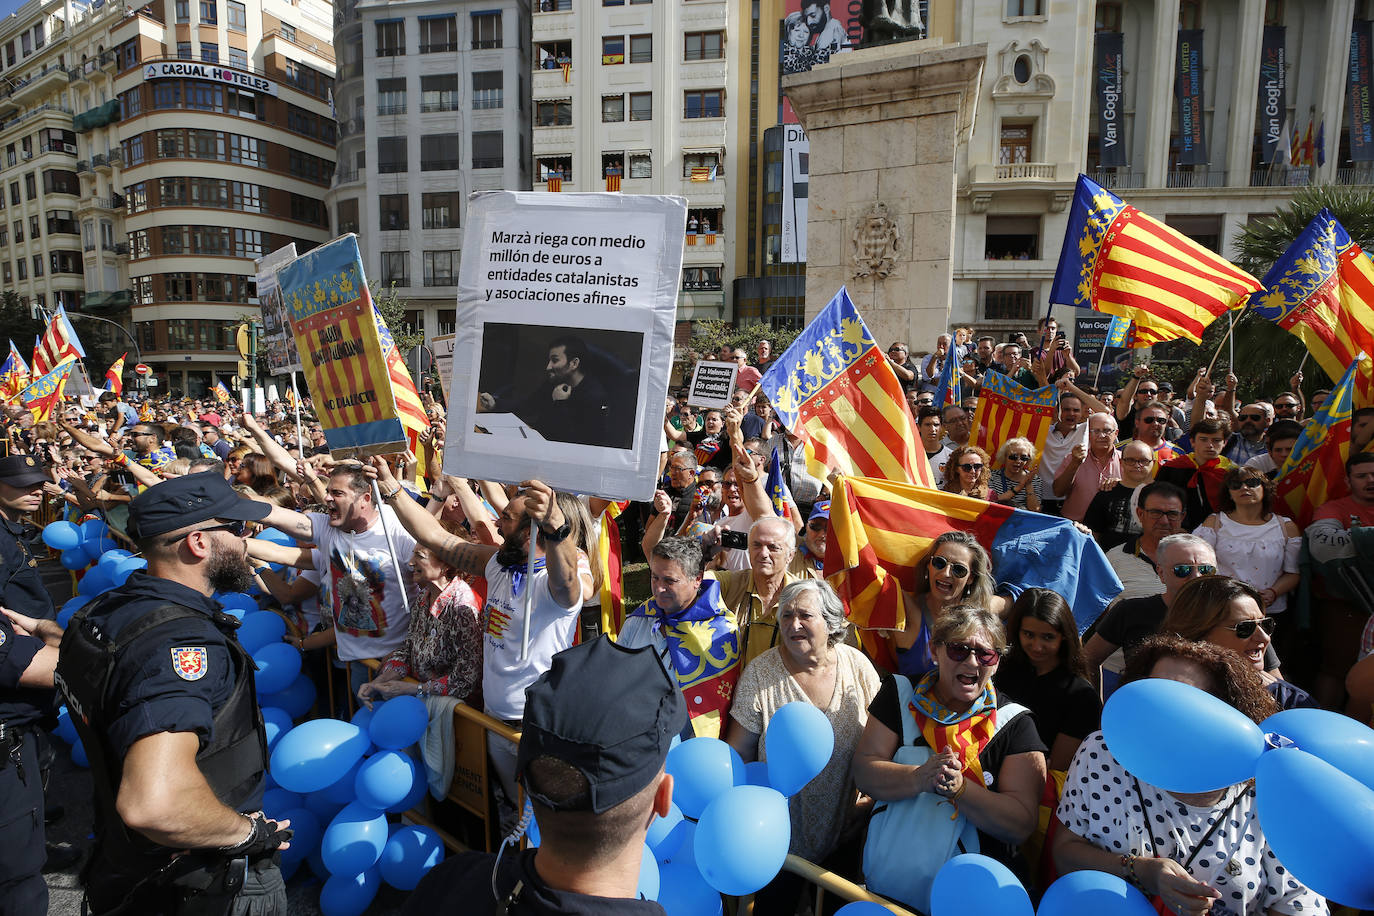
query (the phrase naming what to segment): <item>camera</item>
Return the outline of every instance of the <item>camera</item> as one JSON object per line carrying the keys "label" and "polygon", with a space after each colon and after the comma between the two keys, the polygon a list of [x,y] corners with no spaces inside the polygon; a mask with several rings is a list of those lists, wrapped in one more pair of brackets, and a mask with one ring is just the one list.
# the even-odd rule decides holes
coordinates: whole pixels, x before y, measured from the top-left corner
{"label": "camera", "polygon": [[733,549],[747,549],[748,544],[747,535],[743,532],[729,531],[721,531],[720,542],[723,547]]}

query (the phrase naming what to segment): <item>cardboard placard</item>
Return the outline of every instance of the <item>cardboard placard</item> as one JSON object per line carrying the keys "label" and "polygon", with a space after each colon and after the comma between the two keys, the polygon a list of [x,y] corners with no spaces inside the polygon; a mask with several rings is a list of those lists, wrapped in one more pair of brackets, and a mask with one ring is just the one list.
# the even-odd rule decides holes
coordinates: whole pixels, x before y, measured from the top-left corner
{"label": "cardboard placard", "polygon": [[700,360],[695,365],[688,389],[688,405],[696,407],[722,409],[729,406],[739,368],[736,362]]}

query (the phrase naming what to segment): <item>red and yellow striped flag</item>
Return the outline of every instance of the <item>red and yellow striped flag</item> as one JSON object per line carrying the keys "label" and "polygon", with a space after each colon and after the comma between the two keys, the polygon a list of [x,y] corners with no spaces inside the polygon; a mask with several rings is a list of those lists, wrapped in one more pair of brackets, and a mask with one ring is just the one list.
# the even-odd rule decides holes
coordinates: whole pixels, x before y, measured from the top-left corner
{"label": "red and yellow striped flag", "polygon": [[1367,375],[1371,367],[1371,358],[1361,352],[1350,365],[1317,414],[1308,422],[1284,465],[1280,468],[1276,485],[1277,511],[1289,515],[1302,529],[1308,526],[1316,509],[1326,502],[1349,495],[1345,464],[1350,452],[1354,391],[1359,378]]}
{"label": "red and yellow striped flag", "polygon": [[565,83],[570,82],[570,77],[572,66],[570,61],[567,61],[561,64],[561,69]]}
{"label": "red and yellow striped flag", "polygon": [[1260,289],[1260,282],[1234,265],[1080,175],[1052,290],[1051,303],[1092,309],[1132,320],[1142,332],[1153,329],[1162,340],[1185,338],[1200,344],[1203,330],[1222,313],[1237,306],[1247,295]]}
{"label": "red and yellow striped flag", "polygon": [[122,394],[123,386],[122,375],[127,352],[119,357],[110,367],[107,371],[105,376],[108,383],[109,390],[113,391],[116,395]]}
{"label": "red and yellow striped flag", "polygon": [[622,548],[617,519],[628,505],[628,501],[612,502],[603,510],[597,546],[597,561],[601,578],[600,595],[600,604],[602,619],[602,632],[615,639],[624,621]]}
{"label": "red and yellow striped flag", "polygon": [[561,188],[562,178],[561,173],[551,173],[547,176],[546,183],[546,190],[549,192],[560,192]]}
{"label": "red and yellow striped flag", "polygon": [[86,354],[66,313],[64,305],[58,305],[35,349],[33,372],[35,377],[48,373],[66,359],[83,359]]}
{"label": "red and yellow striped flag", "polygon": [[1031,440],[1037,454],[1042,451],[1049,431],[1056,421],[1058,398],[1058,390],[1053,385],[1031,390],[995,371],[988,371],[985,375],[973,421],[973,444],[983,449],[990,456],[994,456],[1001,445],[1011,438],[1022,437]]}
{"label": "red and yellow striped flag", "polygon": [[609,192],[617,192],[621,191],[621,175],[618,173],[606,175],[606,190]]}

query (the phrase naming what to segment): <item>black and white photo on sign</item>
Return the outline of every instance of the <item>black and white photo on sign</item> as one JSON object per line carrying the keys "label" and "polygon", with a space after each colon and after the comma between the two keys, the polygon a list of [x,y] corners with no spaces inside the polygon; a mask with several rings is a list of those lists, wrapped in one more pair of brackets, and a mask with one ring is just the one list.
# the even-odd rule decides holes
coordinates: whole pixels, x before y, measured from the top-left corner
{"label": "black and white photo on sign", "polygon": [[723,409],[729,405],[739,367],[735,362],[701,360],[695,364],[688,390],[688,404],[694,407]]}

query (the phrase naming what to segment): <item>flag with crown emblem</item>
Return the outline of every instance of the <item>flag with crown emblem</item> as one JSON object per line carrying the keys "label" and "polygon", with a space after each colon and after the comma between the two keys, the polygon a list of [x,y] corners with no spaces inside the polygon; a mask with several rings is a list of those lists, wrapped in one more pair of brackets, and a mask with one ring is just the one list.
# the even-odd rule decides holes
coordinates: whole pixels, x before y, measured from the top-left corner
{"label": "flag with crown emblem", "polygon": [[22,359],[14,349],[11,341],[11,351],[0,368],[0,398],[6,401],[10,400],[27,385],[27,367],[23,365]]}
{"label": "flag with crown emblem", "polygon": [[68,357],[55,368],[33,380],[18,396],[19,403],[30,411],[35,422],[43,422],[52,419],[63,402],[63,394],[68,377],[76,362],[75,357]]}
{"label": "flag with crown emblem", "polygon": [[224,404],[230,403],[232,399],[231,393],[223,381],[217,381],[212,390],[215,398],[219,403]]}
{"label": "flag with crown emblem", "polygon": [[1031,441],[1037,454],[1042,452],[1050,429],[1057,420],[1058,389],[1053,385],[1031,390],[992,369],[985,373],[972,423],[973,428],[972,444],[982,449],[990,456],[995,456],[1002,443],[1012,438],[1023,437]]}
{"label": "flag with crown emblem", "polygon": [[782,518],[791,518],[791,507],[794,503],[783,470],[778,450],[776,446],[772,451],[765,483],[765,489],[775,514]]}
{"label": "flag with crown emblem", "polygon": [[34,373],[40,375],[45,374],[55,368],[67,358],[80,359],[87,355],[68,317],[64,306],[59,304],[48,323],[43,334],[36,344],[34,360]]}
{"label": "flag with crown emblem", "polygon": [[1289,515],[1302,529],[1308,526],[1316,509],[1326,502],[1349,495],[1345,465],[1351,446],[1353,398],[1358,380],[1370,371],[1371,358],[1364,353],[1359,353],[1317,413],[1306,425],[1277,476],[1275,492],[1278,511]]}

